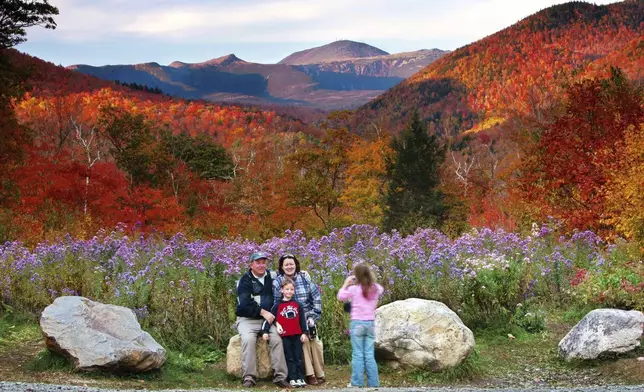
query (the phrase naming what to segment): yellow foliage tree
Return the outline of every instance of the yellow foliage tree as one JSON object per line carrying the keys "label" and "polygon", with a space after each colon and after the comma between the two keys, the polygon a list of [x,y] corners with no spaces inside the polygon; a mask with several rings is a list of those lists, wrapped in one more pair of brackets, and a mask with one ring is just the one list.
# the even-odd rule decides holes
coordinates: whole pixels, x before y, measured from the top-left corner
{"label": "yellow foliage tree", "polygon": [[386,168],[385,158],[392,154],[389,138],[384,135],[373,140],[361,139],[355,140],[347,155],[350,163],[346,173],[346,186],[340,198],[342,202],[354,216],[351,216],[351,222],[369,224],[379,226],[381,222],[383,215],[380,199],[384,191]]}
{"label": "yellow foliage tree", "polygon": [[607,201],[608,213],[605,219],[606,223],[614,225],[619,234],[638,241],[644,245],[644,122],[638,127],[630,127],[625,133],[625,139],[624,154],[620,157],[621,163],[621,169],[615,173],[607,185]]}

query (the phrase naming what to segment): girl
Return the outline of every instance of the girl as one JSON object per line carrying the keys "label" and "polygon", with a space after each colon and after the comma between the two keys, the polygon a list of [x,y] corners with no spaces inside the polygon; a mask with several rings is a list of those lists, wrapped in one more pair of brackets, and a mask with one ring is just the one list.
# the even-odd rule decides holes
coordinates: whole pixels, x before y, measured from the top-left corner
{"label": "girl", "polygon": [[368,387],[379,387],[379,381],[378,370],[374,355],[375,325],[374,326],[375,312],[379,296],[383,293],[383,287],[376,283],[374,275],[367,264],[359,264],[354,267],[353,275],[348,277],[339,291],[337,296],[339,300],[345,302],[351,300],[351,310],[350,335],[352,346],[352,369],[351,386],[364,387],[364,372],[366,371]]}

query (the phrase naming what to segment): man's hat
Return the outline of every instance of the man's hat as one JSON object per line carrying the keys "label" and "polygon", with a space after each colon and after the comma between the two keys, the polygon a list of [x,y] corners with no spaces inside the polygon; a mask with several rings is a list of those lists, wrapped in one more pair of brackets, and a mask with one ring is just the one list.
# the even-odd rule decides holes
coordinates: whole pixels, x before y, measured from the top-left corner
{"label": "man's hat", "polygon": [[268,255],[266,253],[262,252],[254,252],[250,257],[250,262],[253,262],[259,259],[269,259]]}

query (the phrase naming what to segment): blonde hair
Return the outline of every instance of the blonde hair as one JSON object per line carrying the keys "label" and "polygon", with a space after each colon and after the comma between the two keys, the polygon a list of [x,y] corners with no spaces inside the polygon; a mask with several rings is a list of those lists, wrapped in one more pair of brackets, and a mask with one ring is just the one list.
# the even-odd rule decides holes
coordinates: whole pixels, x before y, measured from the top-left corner
{"label": "blonde hair", "polygon": [[292,279],[288,278],[285,277],[282,281],[281,286],[282,288],[289,284],[295,286],[295,283]]}

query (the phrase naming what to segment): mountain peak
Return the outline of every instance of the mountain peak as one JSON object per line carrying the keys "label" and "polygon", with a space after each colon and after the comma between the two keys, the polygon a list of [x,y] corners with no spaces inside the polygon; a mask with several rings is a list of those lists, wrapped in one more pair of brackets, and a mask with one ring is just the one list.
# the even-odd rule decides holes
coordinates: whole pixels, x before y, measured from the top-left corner
{"label": "mountain peak", "polygon": [[370,45],[359,42],[347,40],[339,40],[326,45],[305,50],[294,53],[281,60],[278,64],[296,65],[325,63],[343,60],[361,58],[377,56],[388,55],[389,53]]}
{"label": "mountain peak", "polygon": [[200,64],[204,65],[209,65],[226,66],[235,63],[241,62],[245,62],[237,57],[235,54],[230,54],[223,56],[213,59],[207,61],[203,63]]}
{"label": "mountain peak", "polygon": [[227,66],[236,63],[245,63],[245,61],[240,59],[234,54],[230,54],[205,61],[200,63],[188,63],[180,61],[174,61],[167,66],[177,68],[190,67],[188,68],[198,67],[196,68],[207,66]]}

